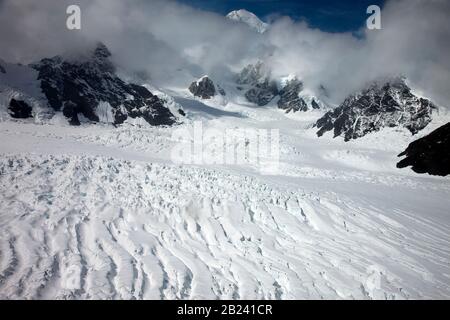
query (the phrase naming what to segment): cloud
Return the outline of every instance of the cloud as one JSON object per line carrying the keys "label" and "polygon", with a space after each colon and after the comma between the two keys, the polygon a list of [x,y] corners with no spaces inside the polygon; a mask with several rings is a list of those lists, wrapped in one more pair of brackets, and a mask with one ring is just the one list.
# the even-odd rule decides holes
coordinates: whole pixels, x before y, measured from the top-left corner
{"label": "cloud", "polygon": [[[161,0],[144,1],[96,0],[61,1],[47,0],[1,0],[0,5],[0,57],[6,60],[25,63],[64,52],[75,55],[100,40],[111,49],[115,61],[123,72],[147,75],[151,82],[160,85],[174,85],[187,86],[191,79],[206,74],[216,77],[231,77],[231,72],[256,59],[263,59],[272,68],[275,75],[297,74],[312,89],[320,85],[326,86],[335,101],[339,102],[347,95],[372,80],[382,76],[402,74],[416,87],[439,104],[450,107],[450,80],[450,29],[448,19],[450,11],[450,2],[443,0],[388,0],[382,11],[382,30],[361,30],[362,36],[356,37],[349,33],[328,33],[313,29],[303,22],[295,22],[285,17],[276,18],[269,32],[262,35],[254,33],[243,25],[230,22],[220,15],[195,9],[173,1]],[[82,11],[82,28],[79,32],[66,30],[66,7],[70,4],[79,4]]]}
{"label": "cloud", "polygon": [[417,88],[441,105],[450,107],[450,56],[445,52],[450,52],[450,23],[448,19],[450,12],[450,2],[443,0],[422,1],[418,0],[400,0],[396,1],[388,1],[382,11],[382,30],[361,29],[362,37],[356,37],[351,34],[331,34],[312,29],[303,23],[295,23],[287,18],[279,19],[274,25],[269,35],[270,41],[277,48],[270,60],[272,68],[280,73],[295,73],[314,86],[322,83],[330,90],[337,101],[342,100],[348,93],[358,89],[368,82],[384,76],[403,75],[407,77],[412,86]]}

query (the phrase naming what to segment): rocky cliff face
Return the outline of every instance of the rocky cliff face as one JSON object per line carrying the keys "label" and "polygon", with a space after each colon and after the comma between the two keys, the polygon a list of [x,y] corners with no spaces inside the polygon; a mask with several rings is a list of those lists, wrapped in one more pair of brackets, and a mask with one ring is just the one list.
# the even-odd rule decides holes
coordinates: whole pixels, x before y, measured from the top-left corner
{"label": "rocky cliff face", "polygon": [[428,125],[431,120],[432,111],[437,108],[433,103],[426,99],[415,96],[405,82],[404,79],[396,78],[385,82],[382,84],[376,83],[364,90],[347,98],[339,107],[326,113],[323,117],[319,119],[315,125],[319,129],[317,135],[322,136],[326,131],[334,131],[334,137],[343,136],[346,141],[361,137],[371,132],[379,131],[382,127],[403,127],[409,130],[414,135]]}
{"label": "rocky cliff face", "polygon": [[278,90],[276,84],[268,79],[266,79],[262,82],[257,83],[245,93],[245,96],[248,101],[256,104],[259,106],[264,106],[271,102],[278,93]]}
{"label": "rocky cliff face", "polygon": [[158,97],[142,86],[125,82],[115,75],[115,69],[109,59],[111,54],[104,44],[99,44],[89,57],[80,61],[67,61],[58,56],[48,59],[44,59],[37,63],[30,66],[38,71],[38,78],[41,84],[41,88],[47,99],[50,107],[57,111],[62,111],[72,125],[80,125],[80,114],[91,121],[99,122],[98,107],[102,105],[112,117],[111,121],[115,124],[122,124],[128,117],[135,118],[140,117],[152,125],[170,125],[177,121],[175,117]]}
{"label": "rocky cliff face", "polygon": [[279,97],[277,104],[279,108],[286,111],[286,113],[316,109],[325,108],[325,104],[314,96],[309,95],[304,92],[303,82],[299,80],[295,77],[291,77],[287,80],[283,79],[279,79],[280,85],[276,81],[272,79],[270,71],[261,61],[255,64],[251,64],[244,68],[237,76],[236,81],[240,90],[245,90],[245,96],[247,100],[260,106],[266,105],[275,98]]}
{"label": "rocky cliff face", "polygon": [[269,25],[263,22],[254,14],[244,9],[239,9],[241,10],[236,10],[231,12],[226,15],[226,18],[230,19],[230,20],[245,24],[253,30],[259,33],[263,33],[268,29]]}
{"label": "rocky cliff face", "polygon": [[307,111],[313,109],[319,109],[321,108],[318,102],[315,97],[306,97],[302,96],[303,87],[303,83],[295,78],[286,82],[285,86],[280,90],[279,94],[280,98],[278,102],[278,107],[281,109],[286,110],[287,114],[288,112]]}
{"label": "rocky cliff face", "polygon": [[238,85],[238,89],[245,90],[245,96],[248,101],[256,104],[259,106],[264,106],[268,104],[274,97],[278,95],[278,89],[276,83],[270,79],[270,74],[268,70],[261,61],[257,63],[249,65],[242,70],[237,76],[236,81]]}
{"label": "rocky cliff face", "polygon": [[410,166],[416,173],[428,173],[432,175],[436,175],[445,176],[450,174],[450,123],[447,124],[435,130],[428,135],[411,143],[404,152],[402,152],[398,157],[407,156],[397,164],[397,168],[404,168]]}

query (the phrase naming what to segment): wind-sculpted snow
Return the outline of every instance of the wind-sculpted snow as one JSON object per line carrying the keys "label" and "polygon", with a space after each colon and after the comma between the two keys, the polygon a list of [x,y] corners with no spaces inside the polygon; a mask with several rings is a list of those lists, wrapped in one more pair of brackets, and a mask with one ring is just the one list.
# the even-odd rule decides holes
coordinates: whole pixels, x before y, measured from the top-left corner
{"label": "wind-sculpted snow", "polygon": [[[407,130],[387,129],[347,142],[329,137],[317,138],[312,124],[322,115],[321,110],[287,114],[273,105],[259,109],[227,90],[228,104],[223,106],[212,99],[198,101],[184,88],[180,92],[172,91],[173,101],[158,93],[175,110],[182,104],[187,120],[176,127],[157,127],[128,121],[117,127],[105,124],[72,126],[54,116],[49,124],[41,125],[28,120],[6,118],[0,125],[0,297],[6,299],[202,299],[292,299],[296,298],[367,299],[399,299],[450,298],[450,223],[448,215],[450,188],[447,178],[417,175],[411,169],[396,169],[397,156],[413,139]],[[173,165],[170,154],[177,142],[173,136],[174,130],[186,129],[189,134],[195,121],[202,121],[203,131],[241,128],[266,130],[279,129],[279,172],[275,175],[263,175],[256,164],[222,165]],[[443,124],[434,120],[422,131],[429,131]],[[220,141],[206,141],[203,147],[220,146]]]}
{"label": "wind-sculpted snow", "polygon": [[[268,184],[258,179],[208,170],[86,156],[3,156],[0,162],[0,221],[1,233],[0,298],[121,299],[255,298],[260,299],[325,298],[445,298],[450,296],[448,227],[425,217],[417,217],[393,205],[389,214],[366,199],[355,200],[332,193],[322,194]],[[370,284],[374,277],[380,281],[382,288],[373,288]]]}

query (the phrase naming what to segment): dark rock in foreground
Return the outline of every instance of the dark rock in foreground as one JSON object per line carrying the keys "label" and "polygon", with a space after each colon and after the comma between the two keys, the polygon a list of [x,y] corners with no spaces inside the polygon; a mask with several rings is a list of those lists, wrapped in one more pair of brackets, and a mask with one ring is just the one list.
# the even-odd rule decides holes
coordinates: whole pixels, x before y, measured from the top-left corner
{"label": "dark rock in foreground", "polygon": [[376,83],[359,93],[349,97],[337,108],[326,113],[323,117],[319,119],[315,125],[319,130],[316,135],[321,136],[326,132],[334,130],[334,137],[343,136],[346,141],[364,136],[369,133],[378,131],[384,127],[404,127],[409,130],[412,134],[415,134],[427,126],[431,120],[432,110],[437,108],[429,100],[422,98],[416,97],[405,83],[403,79],[396,78],[381,85]]}
{"label": "dark rock in foreground", "polygon": [[189,91],[195,96],[199,97],[203,99],[210,99],[216,95],[216,91],[215,86],[213,82],[209,77],[205,76],[203,77],[197,81],[192,82],[190,86],[189,87]]}
{"label": "dark rock in foreground", "polygon": [[450,123],[447,124],[435,130],[428,135],[411,143],[404,152],[398,155],[400,156],[407,156],[397,164],[397,168],[403,168],[411,165],[413,171],[420,173],[428,173],[432,175],[446,176],[446,175],[450,174]]}
{"label": "dark rock in foreground", "polygon": [[5,68],[0,64],[0,73],[4,73],[5,75],[6,71]]}
{"label": "dark rock in foreground", "polygon": [[170,125],[176,122],[175,117],[159,98],[142,86],[125,82],[115,75],[115,68],[109,60],[110,52],[103,44],[99,44],[90,57],[81,61],[66,61],[58,56],[48,59],[43,59],[38,63],[30,66],[39,72],[38,78],[41,82],[41,88],[47,99],[50,107],[57,111],[62,111],[72,125],[80,125],[79,114],[90,120],[96,122],[100,120],[97,112],[97,108],[101,102],[109,104],[114,124],[122,124],[128,117],[135,118],[142,118],[151,125]]}
{"label": "dark rock in foreground", "polygon": [[11,99],[8,109],[10,114],[13,118],[18,118],[23,119],[32,117],[32,107],[30,106],[25,102],[21,100]]}

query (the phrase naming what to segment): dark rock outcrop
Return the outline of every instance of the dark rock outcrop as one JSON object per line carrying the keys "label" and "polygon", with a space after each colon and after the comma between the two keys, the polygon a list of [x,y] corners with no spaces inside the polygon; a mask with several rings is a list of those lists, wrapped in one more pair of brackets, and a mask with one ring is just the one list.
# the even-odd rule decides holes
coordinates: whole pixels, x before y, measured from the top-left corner
{"label": "dark rock outcrop", "polygon": [[320,109],[320,105],[313,99],[311,102],[311,105],[313,109]]}
{"label": "dark rock outcrop", "polygon": [[259,62],[255,64],[251,64],[246,67],[237,75],[236,82],[239,85],[238,88],[240,90],[246,89],[245,96],[248,101],[256,104],[259,106],[263,106],[268,104],[274,97],[278,95],[278,90],[275,82],[270,80],[270,73],[262,62]]}
{"label": "dark rock outcrop", "polygon": [[213,82],[209,77],[205,76],[203,77],[197,81],[192,82],[190,86],[189,87],[189,91],[195,96],[199,97],[203,99],[210,99],[216,95],[216,90],[215,86]]}
{"label": "dark rock outcrop", "polygon": [[240,85],[255,85],[258,83],[263,81],[269,77],[269,73],[267,69],[264,64],[260,61],[255,64],[250,64],[242,69],[242,71],[238,74],[236,79],[236,83]]}
{"label": "dark rock outcrop", "polygon": [[303,87],[303,82],[295,78],[287,81],[283,88],[279,89],[276,82],[271,77],[270,70],[261,62],[247,66],[236,76],[237,89],[241,91],[245,91],[245,96],[247,100],[260,106],[266,105],[279,95],[279,99],[277,103],[278,107],[287,113],[291,112],[304,111],[321,108],[324,104],[311,95],[302,95]]}
{"label": "dark rock outcrop", "polygon": [[9,105],[8,109],[10,114],[13,118],[19,118],[23,119],[32,117],[32,107],[28,105],[25,101],[13,99],[11,99]]}
{"label": "dark rock outcrop", "polygon": [[4,73],[5,75],[6,71],[5,68],[0,64],[0,73]]}
{"label": "dark rock outcrop", "polygon": [[435,130],[426,136],[411,143],[406,150],[399,155],[399,157],[405,156],[407,157],[397,163],[397,167],[400,168],[411,166],[412,170],[418,173],[428,173],[432,175],[446,176],[446,175],[450,174],[450,123],[448,123]]}
{"label": "dark rock outcrop", "polygon": [[426,99],[415,96],[406,84],[403,79],[396,78],[381,84],[376,83],[361,92],[349,97],[337,108],[328,112],[316,122],[315,126],[319,128],[317,135],[322,136],[325,132],[334,130],[334,137],[341,136],[347,141],[361,137],[371,132],[379,131],[382,127],[405,127],[413,134],[415,134],[428,125],[431,120],[432,110],[436,108],[433,103]]}
{"label": "dark rock outcrop", "polygon": [[115,75],[115,69],[109,58],[111,54],[105,45],[99,44],[89,57],[80,61],[67,61],[59,56],[41,61],[30,66],[39,72],[38,78],[41,82],[41,88],[47,99],[50,107],[57,111],[62,111],[72,125],[80,125],[79,114],[92,121],[100,121],[96,111],[100,102],[106,102],[111,106],[114,124],[122,124],[128,117],[135,118],[140,117],[152,125],[170,125],[177,121],[175,117],[159,98],[142,86],[125,82]]}
{"label": "dark rock outcrop", "polygon": [[278,108],[286,110],[286,113],[293,111],[293,112],[302,111],[307,111],[308,109],[307,103],[299,96],[300,93],[303,89],[303,83],[297,79],[293,79],[288,81],[284,87],[279,91],[280,98],[278,102]]}
{"label": "dark rock outcrop", "polygon": [[246,99],[251,102],[256,104],[259,106],[263,106],[267,105],[271,101],[272,101],[274,97],[278,95],[278,90],[276,84],[268,79],[266,79],[262,82],[258,83],[252,88],[248,90],[245,94]]}

